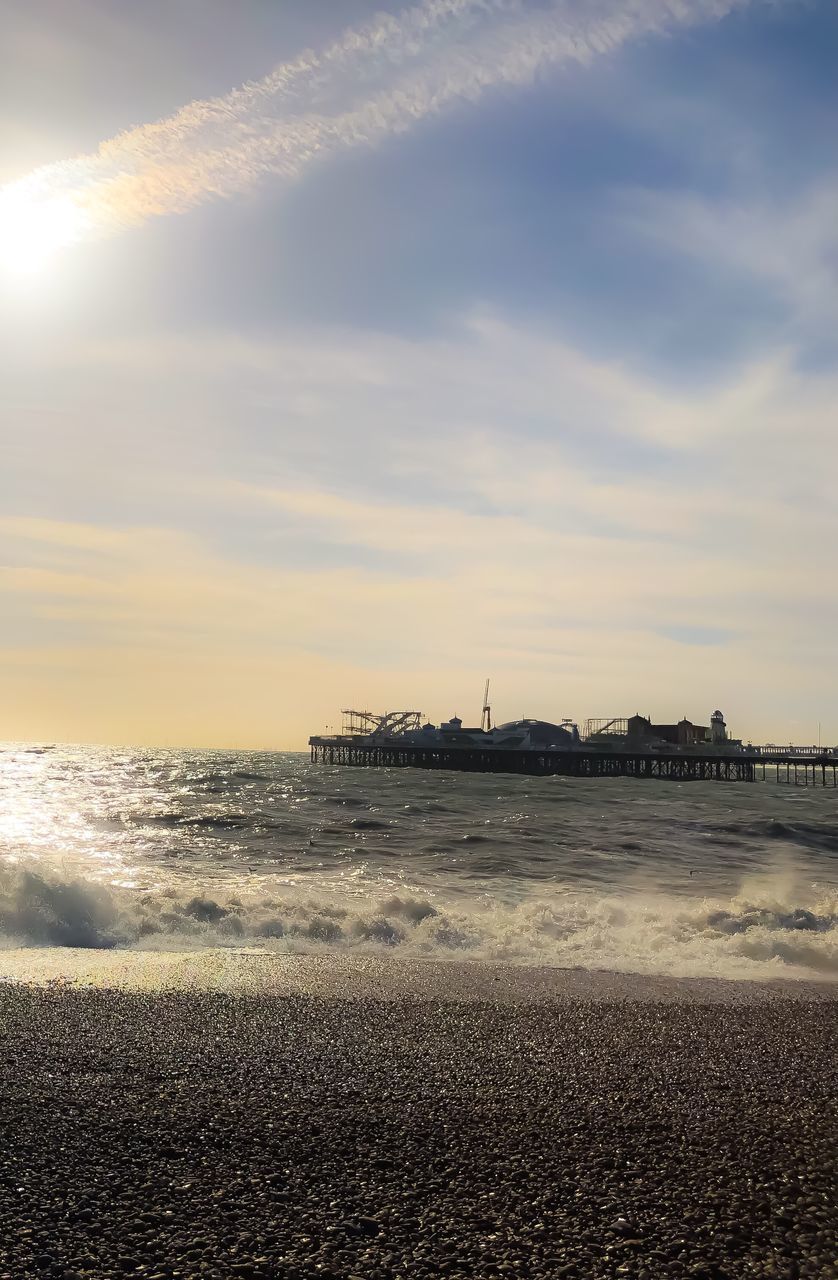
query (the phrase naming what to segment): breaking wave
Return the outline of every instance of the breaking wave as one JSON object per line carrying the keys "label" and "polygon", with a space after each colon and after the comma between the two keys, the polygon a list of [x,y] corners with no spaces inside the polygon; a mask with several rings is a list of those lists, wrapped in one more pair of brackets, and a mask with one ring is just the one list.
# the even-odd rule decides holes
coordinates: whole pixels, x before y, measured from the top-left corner
{"label": "breaking wave", "polygon": [[692,977],[835,979],[838,975],[838,894],[801,904],[792,883],[780,880],[744,885],[739,895],[726,902],[643,893],[541,892],[512,905],[486,896],[478,900],[444,900],[410,892],[375,898],[290,889],[277,892],[265,884],[246,893],[198,893],[176,886],[150,891],[116,888],[91,880],[63,878],[18,867],[0,871],[0,943],[7,947],[137,948],[162,951],[210,947],[254,947],[276,952],[355,951],[443,959],[467,959]]}

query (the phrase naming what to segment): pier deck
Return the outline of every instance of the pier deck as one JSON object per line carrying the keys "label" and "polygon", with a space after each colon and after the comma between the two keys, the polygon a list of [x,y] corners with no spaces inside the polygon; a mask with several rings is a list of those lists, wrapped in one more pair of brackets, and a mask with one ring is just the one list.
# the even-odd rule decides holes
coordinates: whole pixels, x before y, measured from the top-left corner
{"label": "pier deck", "polygon": [[742,754],[604,751],[584,748],[551,751],[482,749],[478,747],[402,745],[396,742],[362,743],[344,738],[314,737],[310,739],[311,763],[360,767],[408,767],[434,770],[596,778],[629,777],[684,781],[774,782],[792,785],[812,785],[838,787],[838,759],[834,756],[797,756]]}

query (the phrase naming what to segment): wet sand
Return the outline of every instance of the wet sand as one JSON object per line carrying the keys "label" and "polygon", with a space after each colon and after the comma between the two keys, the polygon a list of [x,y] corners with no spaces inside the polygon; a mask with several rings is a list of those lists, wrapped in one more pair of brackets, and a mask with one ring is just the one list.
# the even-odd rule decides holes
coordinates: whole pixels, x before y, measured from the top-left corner
{"label": "wet sand", "polygon": [[743,984],[454,965],[296,957],[270,961],[256,957],[168,961],[53,953],[40,985],[22,984],[23,960],[5,952],[0,971],[13,980],[0,987],[0,1277],[254,1278],[573,1277],[832,1277],[836,1276],[836,989],[820,984]]}
{"label": "wet sand", "polygon": [[169,951],[46,947],[0,950],[0,981],[157,992],[162,989],[273,995],[305,995],[341,999],[416,999],[534,1003],[581,999],[599,1001],[626,1000],[687,1003],[749,1004],[788,999],[830,1003],[838,999],[838,982],[779,978],[769,981],[746,981],[712,977],[672,977],[576,968],[409,959],[353,953],[297,954],[226,948]]}

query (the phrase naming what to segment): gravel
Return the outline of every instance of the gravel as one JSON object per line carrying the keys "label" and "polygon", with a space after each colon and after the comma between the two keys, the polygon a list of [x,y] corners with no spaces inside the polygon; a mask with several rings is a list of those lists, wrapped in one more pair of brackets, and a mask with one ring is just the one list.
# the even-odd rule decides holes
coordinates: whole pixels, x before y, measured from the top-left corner
{"label": "gravel", "polygon": [[0,993],[0,1279],[107,1280],[118,1277],[269,1280],[547,1277],[730,1280],[740,1277],[836,1277],[836,1002],[777,998],[750,1005],[569,999],[533,1003],[283,994],[160,993],[6,985]]}

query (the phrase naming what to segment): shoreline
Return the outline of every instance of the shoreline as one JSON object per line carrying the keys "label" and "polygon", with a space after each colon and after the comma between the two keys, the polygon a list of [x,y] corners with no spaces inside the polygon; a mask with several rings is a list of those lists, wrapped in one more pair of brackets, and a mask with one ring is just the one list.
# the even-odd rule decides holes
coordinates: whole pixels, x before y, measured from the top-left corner
{"label": "shoreline", "polygon": [[472,960],[449,960],[363,955],[259,952],[251,950],[214,949],[171,951],[105,950],[49,947],[0,949],[0,985],[49,986],[163,993],[167,991],[276,996],[310,995],[326,999],[429,1000],[515,1004],[535,1004],[579,1000],[603,1002],[634,1001],[697,1004],[748,1005],[784,1000],[829,1004],[838,1001],[838,981],[831,979],[676,977],[593,969],[519,965]]}

